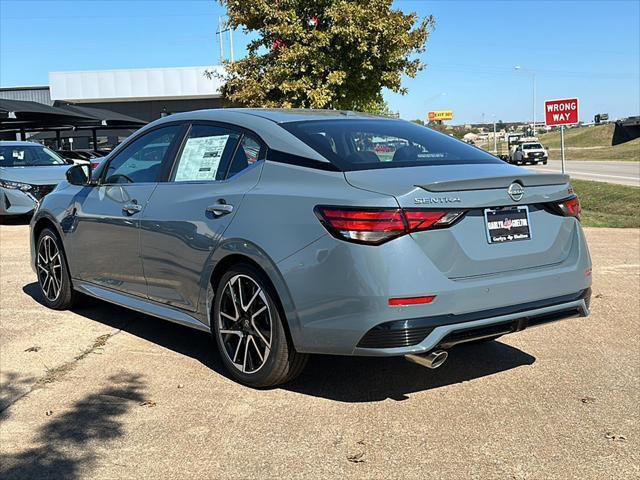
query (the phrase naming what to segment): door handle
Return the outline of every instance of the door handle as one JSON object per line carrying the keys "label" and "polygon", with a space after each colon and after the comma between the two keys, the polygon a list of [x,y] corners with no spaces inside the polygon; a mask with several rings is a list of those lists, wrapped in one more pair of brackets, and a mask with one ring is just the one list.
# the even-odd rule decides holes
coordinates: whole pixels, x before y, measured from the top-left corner
{"label": "door handle", "polygon": [[220,217],[227,214],[231,213],[233,210],[233,205],[228,204],[224,203],[216,203],[218,204],[211,205],[206,208],[206,212],[213,214],[214,217]]}
{"label": "door handle", "polygon": [[125,204],[122,208],[122,210],[126,215],[130,216],[141,211],[142,210],[142,206],[137,203],[137,201],[133,201]]}

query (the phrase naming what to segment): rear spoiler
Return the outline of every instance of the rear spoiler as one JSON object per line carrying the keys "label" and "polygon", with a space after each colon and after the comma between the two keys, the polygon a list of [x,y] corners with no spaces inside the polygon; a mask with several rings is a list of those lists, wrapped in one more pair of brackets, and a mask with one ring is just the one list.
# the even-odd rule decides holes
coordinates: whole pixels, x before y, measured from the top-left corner
{"label": "rear spoiler", "polygon": [[569,183],[570,179],[568,175],[562,174],[527,174],[519,176],[513,176],[515,175],[482,178],[468,179],[436,182],[425,185],[415,185],[425,190],[433,192],[445,192],[507,188],[514,182],[518,183],[525,187],[533,187],[555,185],[563,185]]}

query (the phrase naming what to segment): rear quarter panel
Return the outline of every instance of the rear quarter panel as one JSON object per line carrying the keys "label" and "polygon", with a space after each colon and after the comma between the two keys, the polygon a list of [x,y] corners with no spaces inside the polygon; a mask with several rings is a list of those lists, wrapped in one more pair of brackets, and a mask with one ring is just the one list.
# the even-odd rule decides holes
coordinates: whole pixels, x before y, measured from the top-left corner
{"label": "rear quarter panel", "polygon": [[369,206],[397,207],[397,202],[392,196],[359,190],[350,186],[341,172],[331,172],[266,161],[258,184],[247,193],[232,223],[225,232],[208,271],[212,270],[217,262],[229,254],[242,253],[248,255],[264,268],[270,276],[281,298],[294,340],[300,335],[297,307],[293,302],[287,285],[280,272],[278,264],[318,240],[329,235],[314,213],[314,206],[321,205]]}

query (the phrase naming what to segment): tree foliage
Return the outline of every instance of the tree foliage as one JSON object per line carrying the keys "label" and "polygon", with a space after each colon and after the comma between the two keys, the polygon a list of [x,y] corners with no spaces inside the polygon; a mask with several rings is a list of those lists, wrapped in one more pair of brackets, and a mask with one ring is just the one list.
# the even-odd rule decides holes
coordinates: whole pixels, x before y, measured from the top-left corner
{"label": "tree foliage", "polygon": [[406,14],[391,7],[392,0],[221,0],[227,8],[230,26],[257,33],[257,38],[249,44],[247,57],[235,62],[225,62],[223,94],[231,103],[254,107],[283,107],[353,109],[370,111],[384,108],[382,89],[387,88],[395,92],[406,93],[402,85],[402,75],[414,77],[424,66],[414,55],[424,51],[427,38],[434,24],[433,16],[421,19],[414,13]]}

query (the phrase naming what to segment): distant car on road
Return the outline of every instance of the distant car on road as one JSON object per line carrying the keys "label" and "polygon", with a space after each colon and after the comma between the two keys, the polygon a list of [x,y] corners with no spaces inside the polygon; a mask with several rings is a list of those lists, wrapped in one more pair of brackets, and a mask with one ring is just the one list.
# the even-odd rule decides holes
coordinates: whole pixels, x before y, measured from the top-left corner
{"label": "distant car on road", "polygon": [[546,165],[548,160],[548,153],[541,143],[537,142],[525,142],[517,144],[513,147],[510,153],[510,163],[517,164],[536,164],[541,163]]}
{"label": "distant car on road", "polygon": [[[114,150],[88,179],[83,165],[69,168],[67,181],[41,203],[31,222],[31,255],[45,305],[55,309],[69,309],[79,292],[213,334],[223,363],[234,379],[257,388],[285,383],[301,372],[309,353],[366,356],[400,356],[433,369],[445,362],[447,350],[460,343],[486,341],[536,325],[588,314],[592,266],[579,220],[580,205],[566,175],[538,173],[507,164],[484,151],[414,123],[350,112],[303,110],[221,109],[174,114],[145,126]],[[390,151],[376,151],[376,145],[386,145]]]}
{"label": "distant car on road", "polygon": [[69,162],[51,150],[39,144],[31,142],[9,142],[1,141],[0,146],[0,216],[22,215],[31,213],[42,198],[56,187],[58,183],[65,179],[65,173],[71,166]]}

